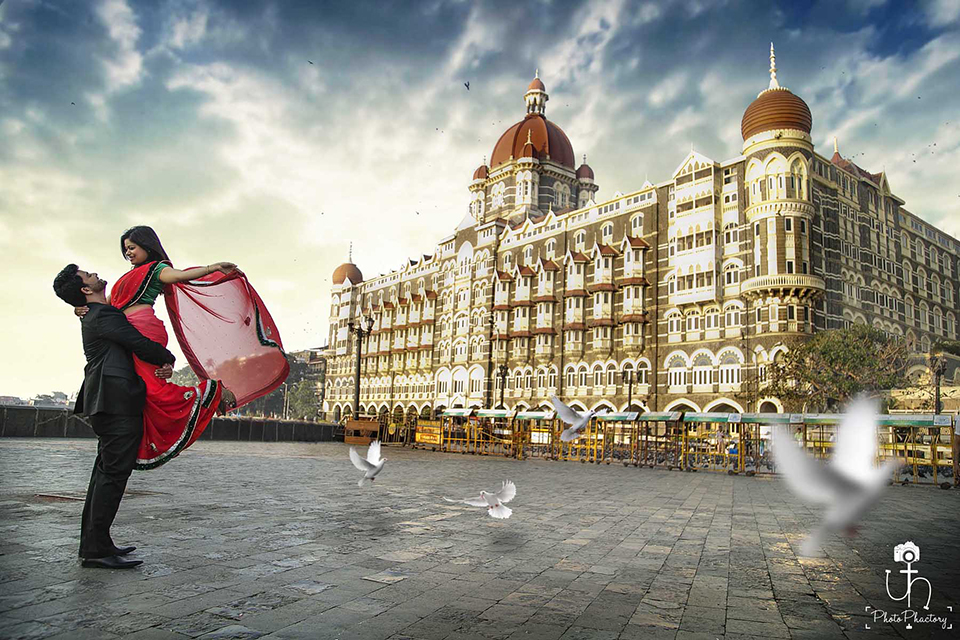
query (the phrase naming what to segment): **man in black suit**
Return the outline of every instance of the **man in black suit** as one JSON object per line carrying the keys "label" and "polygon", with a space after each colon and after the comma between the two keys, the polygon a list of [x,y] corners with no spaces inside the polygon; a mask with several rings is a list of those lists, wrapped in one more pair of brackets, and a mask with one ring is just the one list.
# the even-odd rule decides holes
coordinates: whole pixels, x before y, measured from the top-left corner
{"label": "man in black suit", "polygon": [[143,562],[121,558],[135,547],[117,547],[109,534],[128,479],[134,467],[143,432],[142,412],[147,388],[134,368],[131,352],[147,362],[158,365],[157,376],[169,379],[175,358],[167,349],[145,337],[129,323],[121,311],[107,304],[105,293],[106,282],[93,273],[84,272],[71,263],[58,274],[53,284],[56,295],[73,307],[86,306],[90,309],[81,319],[83,347],[86,359],[85,378],[77,398],[74,413],[86,415],[99,440],[98,452],[88,488],[82,518],[79,554],[85,567],[116,568],[132,568]]}

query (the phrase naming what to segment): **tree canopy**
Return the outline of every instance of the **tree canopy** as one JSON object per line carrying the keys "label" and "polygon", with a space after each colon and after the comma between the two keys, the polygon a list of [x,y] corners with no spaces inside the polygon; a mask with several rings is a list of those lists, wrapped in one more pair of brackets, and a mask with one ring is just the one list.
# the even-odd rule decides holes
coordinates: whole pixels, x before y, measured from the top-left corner
{"label": "tree canopy", "polygon": [[819,332],[809,339],[797,341],[769,367],[768,378],[770,382],[767,392],[778,397],[786,404],[796,409],[819,410],[831,410],[856,395],[865,394],[871,395],[903,385],[906,379],[909,354],[905,341],[865,325],[853,325],[847,329]]}

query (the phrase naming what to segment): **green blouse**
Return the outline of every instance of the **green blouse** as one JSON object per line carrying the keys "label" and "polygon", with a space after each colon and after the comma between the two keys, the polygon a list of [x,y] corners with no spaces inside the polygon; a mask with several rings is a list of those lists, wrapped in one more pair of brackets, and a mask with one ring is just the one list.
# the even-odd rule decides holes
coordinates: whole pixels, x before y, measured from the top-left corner
{"label": "green blouse", "polygon": [[156,264],[152,270],[143,293],[133,304],[147,304],[153,306],[166,285],[159,280],[160,273],[165,269],[170,267],[171,265],[165,261],[161,261]]}

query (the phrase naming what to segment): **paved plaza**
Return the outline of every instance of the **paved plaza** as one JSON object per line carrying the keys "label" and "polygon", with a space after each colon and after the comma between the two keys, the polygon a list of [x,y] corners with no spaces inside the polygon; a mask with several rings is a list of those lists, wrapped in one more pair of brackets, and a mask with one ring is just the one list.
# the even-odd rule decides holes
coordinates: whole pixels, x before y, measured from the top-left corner
{"label": "paved plaza", "polygon": [[[79,519],[84,491],[97,445],[93,440],[5,439],[0,446],[0,638],[135,638],[145,640],[256,638],[456,639],[523,638],[564,639],[668,638],[672,639],[958,637],[960,586],[960,491],[890,486],[855,538],[830,537],[824,559],[797,559],[802,534],[816,521],[817,512],[795,500],[780,480],[535,460],[521,461],[385,448],[386,467],[373,486],[360,490],[344,444],[201,442],[158,471],[134,472],[113,531],[117,544],[135,544],[143,566],[123,572],[80,568],[77,557]],[[888,597],[883,572],[891,569],[890,592],[899,598],[906,589],[892,547],[912,539],[923,553],[915,567],[934,587],[929,611],[922,610],[927,589],[914,585],[912,608],[928,616],[947,616],[952,631],[939,623],[892,624],[874,620],[873,609],[899,613],[907,606]],[[511,520],[495,521],[483,509],[445,503],[440,496],[467,497],[509,478],[519,487]]]}

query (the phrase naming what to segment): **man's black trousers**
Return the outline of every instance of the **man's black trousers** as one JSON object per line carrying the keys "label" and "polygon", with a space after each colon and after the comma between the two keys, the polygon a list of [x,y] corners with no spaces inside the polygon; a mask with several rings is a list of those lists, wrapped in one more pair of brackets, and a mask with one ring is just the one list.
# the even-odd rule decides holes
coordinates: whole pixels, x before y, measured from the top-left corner
{"label": "man's black trousers", "polygon": [[143,415],[125,415],[97,414],[88,418],[99,440],[98,451],[87,492],[82,518],[79,556],[83,558],[100,558],[113,555],[114,544],[110,535],[110,529],[119,507],[127,481],[134,467],[143,432]]}

